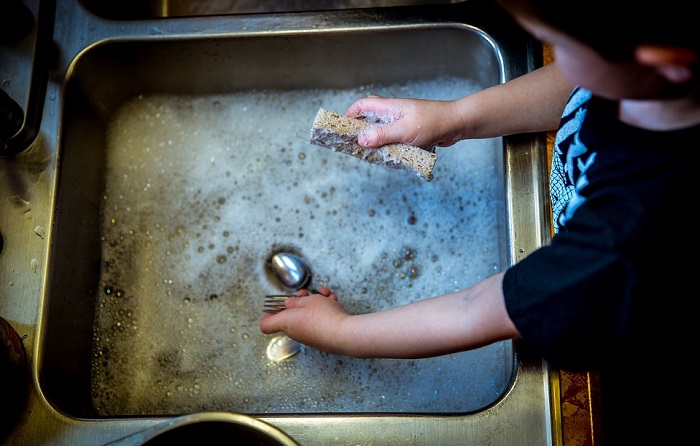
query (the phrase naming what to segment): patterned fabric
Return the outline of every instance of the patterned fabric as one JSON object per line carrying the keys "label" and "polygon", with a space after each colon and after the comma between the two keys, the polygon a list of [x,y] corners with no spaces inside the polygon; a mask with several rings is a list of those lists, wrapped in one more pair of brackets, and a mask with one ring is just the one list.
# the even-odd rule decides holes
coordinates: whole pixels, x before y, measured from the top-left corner
{"label": "patterned fabric", "polygon": [[696,201],[691,195],[696,188],[694,181],[700,133],[700,126],[668,131],[655,131],[628,125],[618,119],[618,103],[592,95],[584,89],[575,89],[564,112],[556,138],[550,186],[557,231],[549,244],[536,250],[504,272],[503,290],[508,313],[524,339],[551,362],[577,368],[599,367],[615,362],[634,351],[638,340],[645,335],[647,321],[658,319],[657,324],[672,322],[664,331],[664,337],[685,325],[673,323],[678,315],[659,317],[665,312],[673,312],[674,305],[659,305],[658,298],[679,298],[686,294],[687,281],[697,269],[688,262],[678,260],[697,250],[698,238],[690,235],[682,239],[671,237],[675,222],[673,217]]}
{"label": "patterned fabric", "polygon": [[[649,383],[692,383],[694,368],[676,364],[663,350],[692,351],[696,346],[695,278],[697,274],[697,263],[687,258],[700,251],[692,210],[697,202],[697,168],[700,149],[700,126],[664,131],[655,131],[630,125],[619,120],[619,104],[576,88],[563,114],[555,142],[550,188],[557,231],[552,240],[506,270],[502,287],[507,311],[522,337],[522,341],[554,366],[573,371],[600,371],[606,444],[639,444],[629,434],[648,436],[650,431],[665,437],[677,427],[676,413],[669,414],[666,423],[659,423],[654,412],[634,410],[641,407],[678,407],[687,397],[686,393]],[[655,443],[677,444],[665,438]]]}
{"label": "patterned fabric", "polygon": [[577,88],[573,92],[563,112],[560,127],[555,140],[550,177],[550,193],[552,206],[554,231],[559,232],[560,227],[564,226],[573,213],[584,201],[578,191],[587,184],[585,173],[586,169],[594,162],[595,153],[587,154],[587,148],[581,143],[578,133],[586,113],[588,103],[591,97],[591,93],[585,89]]}

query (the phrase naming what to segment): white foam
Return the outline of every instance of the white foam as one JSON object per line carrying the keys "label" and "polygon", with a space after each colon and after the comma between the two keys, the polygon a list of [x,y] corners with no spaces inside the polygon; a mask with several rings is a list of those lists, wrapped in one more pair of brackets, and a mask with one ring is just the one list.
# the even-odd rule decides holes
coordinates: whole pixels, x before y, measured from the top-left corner
{"label": "white foam", "polygon": [[217,96],[142,95],[124,104],[113,116],[108,136],[106,181],[103,208],[103,267],[96,319],[93,388],[95,406],[102,415],[181,413],[205,409],[260,413],[336,411],[468,411],[484,407],[502,393],[510,378],[511,352],[507,344],[496,344],[474,352],[420,361],[355,360],[330,356],[304,347],[299,355],[279,363],[270,363],[265,353],[269,338],[258,331],[263,295],[280,290],[263,271],[266,259],[279,248],[293,249],[311,262],[315,286],[330,285],[350,312],[371,311],[461,289],[501,269],[500,248],[503,200],[499,139],[467,141],[439,149],[432,183],[424,182],[413,174],[370,164],[308,143],[307,134],[319,106],[343,113],[361,94],[452,99],[480,88],[466,79],[443,78],[428,81],[342,90],[249,91]]}

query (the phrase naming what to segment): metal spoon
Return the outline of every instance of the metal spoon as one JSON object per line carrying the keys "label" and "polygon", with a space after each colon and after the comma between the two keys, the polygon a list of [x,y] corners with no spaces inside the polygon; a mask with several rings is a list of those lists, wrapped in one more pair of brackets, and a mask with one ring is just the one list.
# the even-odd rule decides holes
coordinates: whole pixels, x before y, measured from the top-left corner
{"label": "metal spoon", "polygon": [[280,362],[293,356],[300,352],[302,345],[296,341],[293,340],[283,333],[272,338],[269,342],[266,351],[268,359],[274,362]]}
{"label": "metal spoon", "polygon": [[[268,264],[272,273],[282,286],[290,290],[296,291],[308,285],[311,279],[311,271],[309,265],[300,257],[294,254],[286,252],[281,252],[272,256]],[[302,345],[283,334],[273,338],[268,345],[267,350],[267,355],[270,360],[277,362],[287,359],[297,354],[301,349]]]}
{"label": "metal spoon", "polygon": [[272,256],[268,264],[271,271],[281,285],[290,290],[298,290],[303,288],[310,283],[311,275],[311,270],[308,264],[300,257],[294,254],[286,252],[281,252]]}

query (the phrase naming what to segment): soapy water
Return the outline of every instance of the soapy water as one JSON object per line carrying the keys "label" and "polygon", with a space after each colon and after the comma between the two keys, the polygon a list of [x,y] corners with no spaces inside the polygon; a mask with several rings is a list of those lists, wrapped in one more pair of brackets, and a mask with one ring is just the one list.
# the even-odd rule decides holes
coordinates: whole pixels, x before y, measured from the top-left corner
{"label": "soapy water", "polygon": [[440,148],[430,184],[411,174],[370,163],[308,143],[308,133],[319,107],[343,113],[352,102],[363,95],[452,99],[481,88],[468,79],[440,78],[392,85],[369,85],[343,90],[250,90],[215,96],[141,95],[123,104],[110,120],[102,210],[102,265],[94,326],[92,374],[93,403],[98,413],[105,416],[175,414],[206,410],[224,410],[250,414],[350,412],[469,412],[484,408],[504,393],[512,378],[513,354],[510,342],[497,343],[474,351],[421,360],[363,360],[326,354],[304,346],[299,354],[280,362],[272,362],[265,353],[271,337],[259,332],[263,296],[281,290],[264,268],[272,253],[282,250],[297,252],[310,263],[313,275],[312,287],[329,286],[350,313],[374,311],[461,289],[503,269],[504,201],[500,139],[464,141],[447,148]]}

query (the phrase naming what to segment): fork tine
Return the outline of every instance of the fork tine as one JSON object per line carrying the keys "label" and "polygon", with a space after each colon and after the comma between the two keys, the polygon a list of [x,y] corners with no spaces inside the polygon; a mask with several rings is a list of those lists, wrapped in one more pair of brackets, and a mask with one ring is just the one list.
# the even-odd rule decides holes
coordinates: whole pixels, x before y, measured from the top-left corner
{"label": "fork tine", "polygon": [[[263,304],[264,308],[263,312],[268,313],[275,314],[280,312],[286,309],[284,302],[288,298],[292,298],[301,297],[296,294],[272,294],[268,295],[265,295]],[[319,294],[320,292],[314,289],[309,289],[309,294]]]}
{"label": "fork tine", "polygon": [[278,313],[286,308],[284,303],[286,299],[292,297],[296,297],[296,295],[282,294],[275,295],[266,295],[263,304],[264,308],[263,312],[275,314]]}

